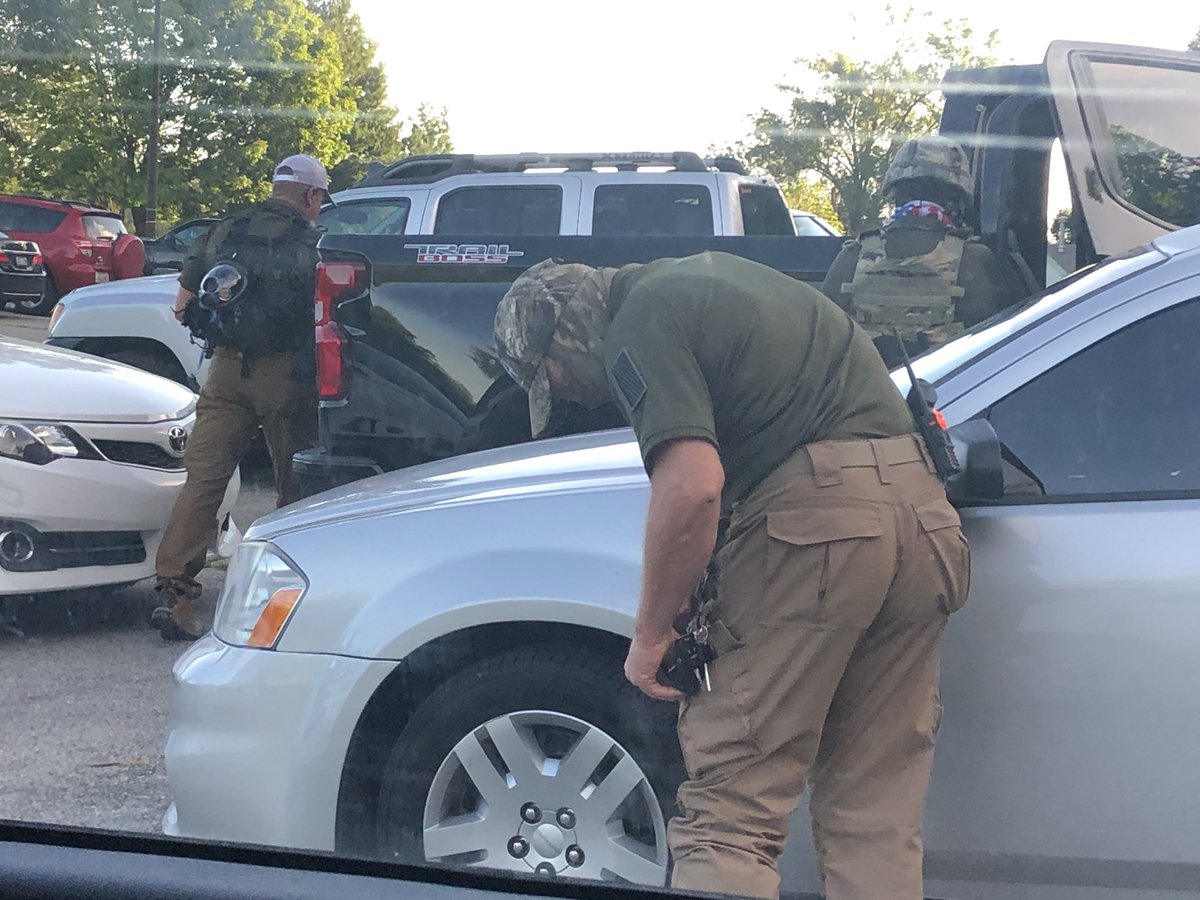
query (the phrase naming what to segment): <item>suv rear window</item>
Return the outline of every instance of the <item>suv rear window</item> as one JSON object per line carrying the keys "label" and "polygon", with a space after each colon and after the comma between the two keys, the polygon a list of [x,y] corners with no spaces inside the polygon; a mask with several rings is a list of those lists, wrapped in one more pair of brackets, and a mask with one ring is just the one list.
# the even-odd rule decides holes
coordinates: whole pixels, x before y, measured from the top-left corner
{"label": "suv rear window", "polygon": [[404,234],[411,204],[409,198],[389,198],[377,200],[354,201],[328,208],[318,217],[318,226],[329,234],[372,234],[395,235]]}
{"label": "suv rear window", "polygon": [[709,189],[703,185],[669,184],[600,185],[594,192],[592,234],[599,236],[710,236],[714,234],[712,207]]}
{"label": "suv rear window", "polygon": [[749,183],[740,183],[738,188],[745,235],[796,235],[795,227],[792,221],[790,211],[778,189],[768,185]]}
{"label": "suv rear window", "polygon": [[48,233],[53,231],[63,222],[66,212],[40,206],[30,205],[8,201],[0,203],[0,230],[14,232]]}
{"label": "suv rear window", "polygon": [[517,235],[557,235],[560,231],[562,200],[562,189],[557,186],[491,186],[461,188],[447,193],[439,202],[434,230],[434,234]]}
{"label": "suv rear window", "polygon": [[115,217],[96,215],[84,215],[82,221],[87,238],[94,240],[107,240],[114,239],[123,234],[127,233],[124,224],[121,219]]}

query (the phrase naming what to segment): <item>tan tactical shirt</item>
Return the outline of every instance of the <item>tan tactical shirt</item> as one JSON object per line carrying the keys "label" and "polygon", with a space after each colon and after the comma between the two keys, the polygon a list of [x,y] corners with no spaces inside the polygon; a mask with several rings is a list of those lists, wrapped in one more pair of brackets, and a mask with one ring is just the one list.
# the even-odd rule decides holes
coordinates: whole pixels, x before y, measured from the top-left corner
{"label": "tan tactical shirt", "polygon": [[823,440],[888,437],[916,430],[910,412],[866,333],[819,291],[768,267],[726,253],[710,252],[690,257],[623,267],[614,277],[608,303],[613,319],[605,344],[606,366],[614,395],[635,430],[649,472],[657,450],[675,438],[700,438],[718,448],[726,474],[723,510],[744,497],[799,446]]}

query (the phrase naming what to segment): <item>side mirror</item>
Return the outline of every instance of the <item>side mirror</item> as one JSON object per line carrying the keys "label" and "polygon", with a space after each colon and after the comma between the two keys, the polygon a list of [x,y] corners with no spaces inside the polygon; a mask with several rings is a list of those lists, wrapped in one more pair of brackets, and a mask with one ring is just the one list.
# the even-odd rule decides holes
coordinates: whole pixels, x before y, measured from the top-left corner
{"label": "side mirror", "polygon": [[993,501],[1002,499],[1004,486],[1000,441],[994,429],[986,419],[972,419],[950,428],[948,432],[961,467],[959,474],[950,479],[946,486],[949,499],[956,504]]}

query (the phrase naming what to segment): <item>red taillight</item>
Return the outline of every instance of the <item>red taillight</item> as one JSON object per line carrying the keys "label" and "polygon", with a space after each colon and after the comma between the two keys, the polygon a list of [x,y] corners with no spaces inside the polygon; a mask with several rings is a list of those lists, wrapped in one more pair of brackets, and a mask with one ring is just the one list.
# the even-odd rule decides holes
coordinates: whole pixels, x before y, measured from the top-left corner
{"label": "red taillight", "polygon": [[348,391],[350,371],[350,343],[346,332],[333,318],[334,310],[340,301],[353,298],[365,292],[369,276],[365,261],[323,261],[318,264],[314,313],[316,326],[317,379],[319,398],[324,401],[344,400]]}
{"label": "red taillight", "polygon": [[5,263],[9,263],[10,259],[7,253],[0,251],[0,264]]}
{"label": "red taillight", "polygon": [[333,322],[327,322],[316,327],[317,380],[319,399],[325,401],[344,399],[348,390],[350,367],[349,342],[341,326]]}
{"label": "red taillight", "polygon": [[32,265],[37,266],[43,265],[44,259],[42,255],[38,254],[32,257]]}
{"label": "red taillight", "polygon": [[333,309],[339,300],[360,292],[366,288],[367,270],[365,263],[359,262],[322,262],[318,264],[317,273],[315,317],[317,326],[332,321]]}

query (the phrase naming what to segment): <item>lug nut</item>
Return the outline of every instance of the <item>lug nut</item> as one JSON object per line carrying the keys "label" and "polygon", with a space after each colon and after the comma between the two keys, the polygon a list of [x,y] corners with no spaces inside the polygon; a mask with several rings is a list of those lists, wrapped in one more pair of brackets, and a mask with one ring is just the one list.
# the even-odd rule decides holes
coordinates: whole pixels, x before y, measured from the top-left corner
{"label": "lug nut", "polygon": [[560,827],[566,830],[571,830],[575,828],[576,824],[576,817],[573,811],[568,808],[563,808],[557,811],[557,821]]}
{"label": "lug nut", "polygon": [[535,874],[552,877],[556,876],[557,872],[554,866],[548,863],[543,862],[535,868]]}
{"label": "lug nut", "polygon": [[529,853],[530,847],[529,843],[523,838],[519,836],[515,836],[508,842],[508,851],[513,858],[518,859],[522,859]]}
{"label": "lug nut", "polygon": [[521,818],[528,824],[535,824],[541,821],[542,813],[539,807],[533,803],[526,803],[521,809],[520,814]]}
{"label": "lug nut", "polygon": [[579,868],[585,863],[585,854],[581,847],[577,845],[573,845],[566,849],[565,857],[567,864],[574,868]]}

